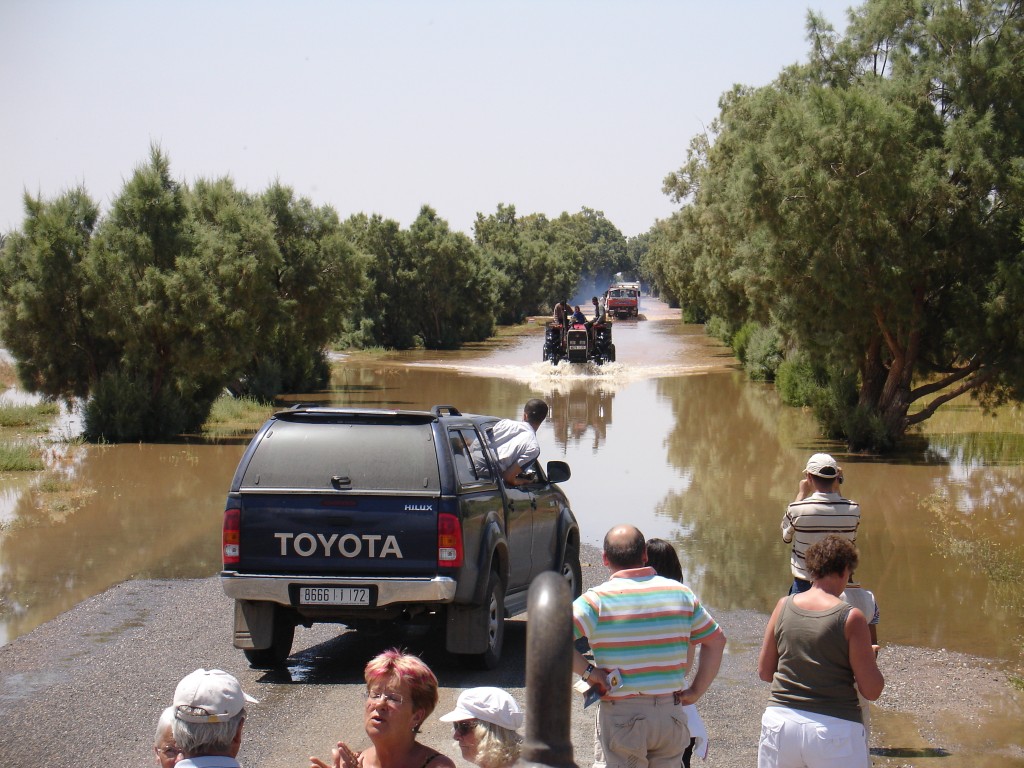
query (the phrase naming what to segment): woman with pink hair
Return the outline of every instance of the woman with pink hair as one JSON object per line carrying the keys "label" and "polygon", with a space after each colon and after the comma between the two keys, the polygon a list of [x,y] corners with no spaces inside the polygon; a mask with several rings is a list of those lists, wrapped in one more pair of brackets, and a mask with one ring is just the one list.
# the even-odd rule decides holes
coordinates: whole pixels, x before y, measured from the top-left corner
{"label": "woman with pink hair", "polygon": [[356,752],[345,742],[339,741],[333,750],[331,764],[311,756],[311,768],[455,768],[454,761],[416,740],[420,727],[435,709],[438,699],[438,684],[436,676],[418,656],[404,653],[398,649],[390,649],[373,658],[364,668],[364,678],[366,682],[364,728],[373,746]]}

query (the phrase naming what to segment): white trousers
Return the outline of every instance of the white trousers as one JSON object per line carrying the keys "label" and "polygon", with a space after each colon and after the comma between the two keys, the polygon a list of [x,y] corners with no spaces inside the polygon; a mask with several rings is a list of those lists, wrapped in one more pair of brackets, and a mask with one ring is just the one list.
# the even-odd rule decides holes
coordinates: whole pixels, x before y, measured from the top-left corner
{"label": "white trousers", "polygon": [[768,706],[763,716],[758,755],[758,768],[869,768],[870,761],[864,728],[860,723],[783,707]]}

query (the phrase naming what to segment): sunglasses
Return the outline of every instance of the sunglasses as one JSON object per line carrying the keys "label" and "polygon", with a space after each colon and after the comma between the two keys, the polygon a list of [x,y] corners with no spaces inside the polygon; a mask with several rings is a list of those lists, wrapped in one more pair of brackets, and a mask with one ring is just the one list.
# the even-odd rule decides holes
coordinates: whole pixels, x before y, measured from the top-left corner
{"label": "sunglasses", "polygon": [[474,730],[478,726],[478,721],[474,719],[464,720],[454,722],[453,725],[454,733],[458,736],[463,736]]}

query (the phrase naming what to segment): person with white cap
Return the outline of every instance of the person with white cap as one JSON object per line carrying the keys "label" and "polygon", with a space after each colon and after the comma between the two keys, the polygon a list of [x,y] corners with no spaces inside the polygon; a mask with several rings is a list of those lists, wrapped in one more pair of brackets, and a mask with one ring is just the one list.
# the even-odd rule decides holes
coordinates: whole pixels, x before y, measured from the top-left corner
{"label": "person with white cap", "polygon": [[460,747],[463,758],[483,768],[507,768],[519,759],[521,738],[517,731],[523,725],[524,715],[511,695],[503,689],[492,687],[477,687],[463,691],[459,696],[453,711],[440,717],[440,721],[453,723],[453,737]]}
{"label": "person with white cap", "polygon": [[783,542],[792,543],[790,565],[794,579],[789,594],[796,594],[807,590],[811,587],[810,577],[805,561],[806,550],[813,544],[831,534],[836,534],[855,543],[862,512],[857,502],[843,497],[839,492],[843,479],[843,471],[831,455],[824,453],[816,453],[808,460],[794,501],[789,504],[781,523]]}
{"label": "person with white cap", "polygon": [[241,768],[236,759],[241,743],[247,703],[258,703],[256,699],[244,693],[238,680],[230,674],[218,669],[197,669],[181,680],[176,688],[173,701],[174,719],[172,728],[174,741],[182,757],[175,765],[179,768]]}

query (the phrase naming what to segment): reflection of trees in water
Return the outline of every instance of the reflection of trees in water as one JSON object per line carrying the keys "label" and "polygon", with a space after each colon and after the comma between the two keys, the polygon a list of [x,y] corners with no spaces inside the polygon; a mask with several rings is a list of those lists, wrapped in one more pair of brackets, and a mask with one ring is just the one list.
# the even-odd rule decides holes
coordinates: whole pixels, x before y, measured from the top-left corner
{"label": "reflection of trees in water", "polygon": [[945,433],[927,436],[928,454],[938,456],[949,463],[972,467],[995,464],[1010,464],[1019,465],[1024,463],[1024,434],[1005,432],[968,432],[956,434]]}
{"label": "reflection of trees in water", "polygon": [[[1024,481],[1019,475],[1011,478],[997,468],[989,468],[971,474],[988,476],[968,486],[951,486],[923,500],[920,505],[933,515],[938,525],[932,532],[936,547],[943,557],[956,563],[959,568],[985,578],[987,585],[981,605],[969,595],[963,596],[974,603],[974,609],[997,615],[1008,613],[1024,619],[1024,593],[1019,589],[1024,577],[1024,547],[1016,543],[1020,541],[1019,499],[1024,488]],[[981,499],[972,495],[981,491]],[[985,500],[996,502],[990,506]]]}
{"label": "reflection of trees in water", "polygon": [[[878,592],[883,618],[882,637],[1015,659],[1021,653],[1022,600],[1024,520],[1020,513],[1024,476],[1020,466],[984,466],[978,461],[962,463],[954,451],[941,458],[918,449],[907,461],[870,462],[848,457],[853,495],[864,505],[866,517],[858,540],[863,563],[869,563],[866,586]],[[779,524],[786,502],[794,497],[799,479],[799,460],[826,445],[818,440],[811,416],[779,405],[771,391],[725,374],[662,380],[658,392],[670,403],[675,421],[666,442],[667,460],[688,481],[683,490],[668,494],[658,506],[658,514],[679,526],[674,538],[687,576],[703,600],[713,607],[754,609],[767,612],[789,586],[788,547],[780,540]],[[944,505],[951,533],[943,534],[934,515],[918,508],[919,501],[937,488],[949,489]],[[971,606],[971,620],[965,623],[962,611],[943,609],[947,606]]]}
{"label": "reflection of trees in water", "polygon": [[1021,516],[1021,501],[1024,497],[1024,478],[1019,467],[974,466],[957,463],[950,463],[947,490],[951,507],[955,509],[974,527],[982,526],[988,534],[998,537],[1019,538],[1024,532],[1024,520]]}
{"label": "reflection of trees in water", "polygon": [[571,443],[580,444],[587,432],[591,432],[592,452],[596,453],[606,438],[608,425],[612,423],[612,404],[615,394],[607,383],[586,378],[569,382],[568,389],[555,389],[546,396],[550,409],[550,418],[554,432],[556,444],[564,449]]}
{"label": "reflection of trees in water", "polygon": [[679,550],[686,577],[696,586],[703,600],[716,607],[768,609],[788,585],[788,554],[777,533],[783,509],[751,510],[754,499],[791,497],[797,481],[781,458],[779,417],[782,411],[767,389],[748,385],[739,373],[659,379],[657,392],[671,404],[675,424],[667,439],[667,461],[691,481],[685,491],[668,495],[656,512],[677,522],[682,532],[674,542]]}
{"label": "reflection of trees in water", "polygon": [[[343,407],[388,408],[414,410],[428,410],[435,405],[452,405],[464,413],[486,414],[515,419],[521,418],[526,400],[542,395],[527,384],[510,378],[464,375],[456,371],[408,364],[409,353],[399,360],[355,360],[334,366],[330,390],[321,394],[322,403]],[[310,403],[311,397],[304,395],[301,400]]]}

